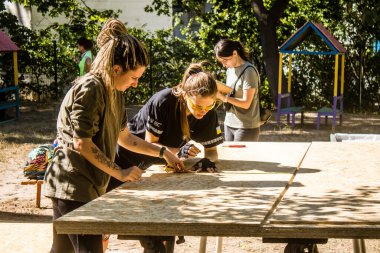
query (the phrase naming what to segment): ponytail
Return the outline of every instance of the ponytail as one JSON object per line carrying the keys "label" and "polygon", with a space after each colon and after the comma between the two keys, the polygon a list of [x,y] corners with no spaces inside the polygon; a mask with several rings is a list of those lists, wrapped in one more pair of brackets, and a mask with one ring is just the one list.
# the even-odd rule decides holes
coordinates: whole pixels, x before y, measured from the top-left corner
{"label": "ponytail", "polygon": [[181,83],[174,87],[172,91],[174,95],[178,97],[178,100],[176,106],[179,106],[180,110],[180,119],[181,127],[183,135],[183,139],[187,142],[191,139],[189,126],[187,118],[187,107],[184,95],[193,96],[199,96],[206,97],[211,96],[216,97],[217,89],[216,82],[213,76],[209,73],[204,70],[203,66],[205,62],[199,63],[193,63],[188,67],[183,76]]}
{"label": "ponytail", "polygon": [[134,37],[129,34],[124,24],[120,20],[114,19],[109,19],[104,25],[97,39],[97,44],[99,51],[96,56],[92,65],[90,73],[102,79],[107,91],[111,107],[112,112],[115,113],[114,102],[114,91],[113,66],[120,65],[124,71],[133,70],[140,66],[147,66],[149,63],[147,51],[144,45]]}

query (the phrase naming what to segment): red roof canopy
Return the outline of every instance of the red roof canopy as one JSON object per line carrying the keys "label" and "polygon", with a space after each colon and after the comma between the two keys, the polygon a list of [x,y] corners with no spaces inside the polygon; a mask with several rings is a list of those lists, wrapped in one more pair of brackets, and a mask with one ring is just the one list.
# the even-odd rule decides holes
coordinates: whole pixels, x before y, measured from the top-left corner
{"label": "red roof canopy", "polygon": [[0,52],[3,52],[16,51],[20,50],[18,46],[7,36],[4,32],[0,31]]}

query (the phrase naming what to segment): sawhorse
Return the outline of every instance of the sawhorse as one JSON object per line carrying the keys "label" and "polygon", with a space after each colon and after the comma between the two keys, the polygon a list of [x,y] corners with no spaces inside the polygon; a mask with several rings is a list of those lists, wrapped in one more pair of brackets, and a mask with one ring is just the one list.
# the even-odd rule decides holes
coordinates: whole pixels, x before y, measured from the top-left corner
{"label": "sawhorse", "polygon": [[41,185],[43,184],[43,180],[31,179],[30,180],[24,181],[21,182],[21,185],[36,185],[36,207],[39,208],[40,208],[41,194]]}

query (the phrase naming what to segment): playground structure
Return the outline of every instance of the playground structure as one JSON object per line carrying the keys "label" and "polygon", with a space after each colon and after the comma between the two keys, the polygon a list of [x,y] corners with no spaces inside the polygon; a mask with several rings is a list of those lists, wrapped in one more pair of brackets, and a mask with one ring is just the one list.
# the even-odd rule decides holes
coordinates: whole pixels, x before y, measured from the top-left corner
{"label": "playground structure", "polygon": [[[6,52],[4,53],[12,52],[13,54],[14,85],[7,85],[0,89],[0,111],[5,110],[9,108],[13,108],[14,107],[16,112],[15,119],[19,119],[19,100],[18,77],[18,70],[17,57],[17,53],[20,49],[4,32],[0,31],[0,53]],[[7,97],[14,97],[9,102]],[[9,96],[12,92],[14,95]]]}
{"label": "playground structure", "polygon": [[[336,119],[338,116],[340,125],[342,124],[343,108],[344,80],[344,66],[346,50],[344,48],[325,27],[321,24],[308,21],[283,43],[279,49],[279,67],[277,113],[277,124],[280,128],[281,115],[287,115],[287,121],[289,124],[290,114],[292,117],[292,128],[295,128],[295,115],[300,112],[301,116],[301,125],[303,121],[304,106],[291,106],[291,88],[292,66],[292,54],[318,55],[335,55],[334,91],[332,107],[323,107],[317,110],[317,127],[319,130],[321,117],[325,116],[325,124],[327,124],[327,120],[330,115],[332,118],[332,130],[335,131]],[[319,51],[295,50],[295,48],[303,42],[312,32],[316,33],[325,43],[331,51]],[[282,69],[283,55],[285,54],[289,54],[288,71],[288,83],[286,92],[282,94]],[[338,94],[339,66],[339,58],[341,58],[340,76],[340,89]],[[286,107],[281,107],[283,99],[286,99]]]}

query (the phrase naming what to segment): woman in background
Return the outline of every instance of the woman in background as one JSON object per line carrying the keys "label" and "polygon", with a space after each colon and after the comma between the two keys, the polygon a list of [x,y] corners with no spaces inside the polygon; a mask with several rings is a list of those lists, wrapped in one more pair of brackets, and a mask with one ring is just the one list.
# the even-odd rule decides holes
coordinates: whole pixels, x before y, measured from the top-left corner
{"label": "woman in background", "polygon": [[227,75],[226,84],[217,81],[218,87],[218,98],[228,105],[224,122],[224,132],[226,141],[258,141],[260,132],[260,111],[258,95],[259,80],[259,74],[255,67],[248,60],[249,56],[247,51],[240,42],[227,39],[223,39],[217,43],[214,49],[217,60],[227,69],[226,77]]}
{"label": "woman in background", "polygon": [[78,50],[79,51],[81,55],[78,63],[79,69],[79,76],[82,76],[89,72],[91,68],[91,64],[92,64],[94,58],[92,52],[93,45],[92,41],[87,39],[83,37],[82,37],[77,40],[77,44]]}

